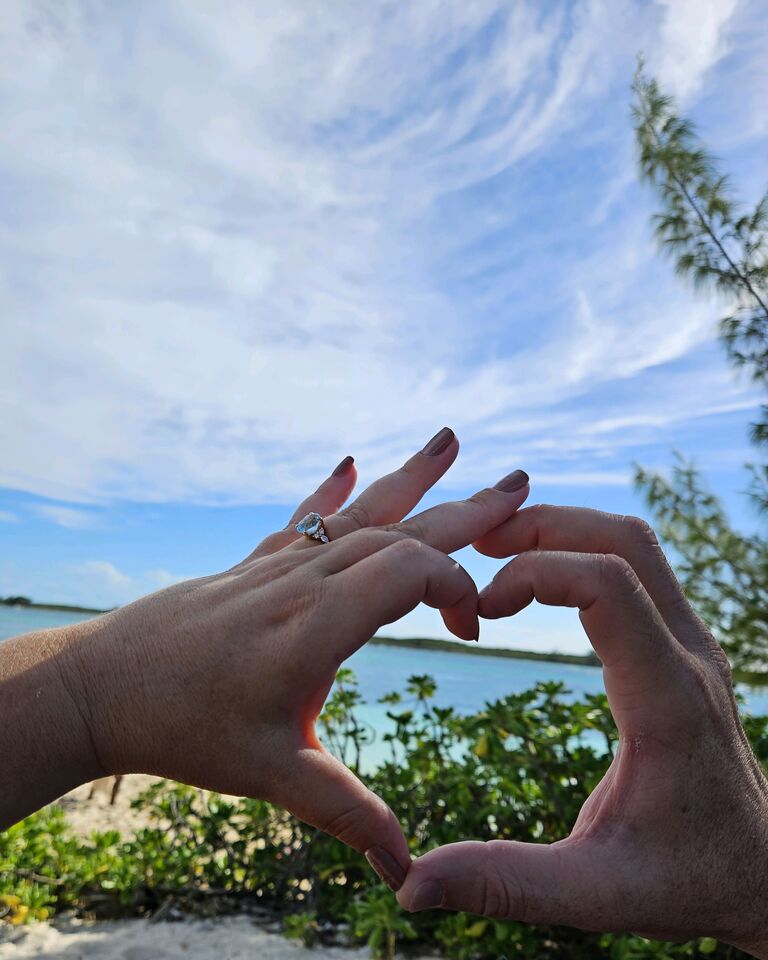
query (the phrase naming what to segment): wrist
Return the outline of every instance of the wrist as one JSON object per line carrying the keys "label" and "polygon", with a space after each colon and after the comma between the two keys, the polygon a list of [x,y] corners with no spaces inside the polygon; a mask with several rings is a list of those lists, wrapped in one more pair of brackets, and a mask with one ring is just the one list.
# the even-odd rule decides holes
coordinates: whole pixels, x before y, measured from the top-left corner
{"label": "wrist", "polygon": [[61,672],[72,699],[77,704],[81,719],[88,732],[88,740],[102,776],[139,772],[139,769],[129,757],[135,736],[128,709],[132,700],[136,700],[140,684],[131,683],[128,677],[131,655],[131,646],[123,623],[126,616],[123,609],[78,625],[77,635],[67,646],[62,659]]}
{"label": "wrist", "polygon": [[760,796],[762,801],[754,805],[757,825],[751,859],[754,866],[750,880],[748,894],[745,898],[739,931],[727,939],[727,942],[759,960],[768,960],[768,782],[760,772],[761,784]]}
{"label": "wrist", "polygon": [[0,830],[17,821],[83,783],[105,775],[92,739],[88,716],[89,704],[82,694],[82,683],[73,668],[72,651],[80,641],[82,624],[71,627],[30,633],[4,642],[0,648],[0,697],[3,703],[4,734],[0,739],[0,769],[5,773],[0,801]]}

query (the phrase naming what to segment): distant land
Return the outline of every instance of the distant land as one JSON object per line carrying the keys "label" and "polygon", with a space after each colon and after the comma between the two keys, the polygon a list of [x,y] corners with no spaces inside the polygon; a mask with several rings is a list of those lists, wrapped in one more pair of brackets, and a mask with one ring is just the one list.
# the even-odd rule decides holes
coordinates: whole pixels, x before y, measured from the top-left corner
{"label": "distant land", "polygon": [[375,636],[369,642],[370,644],[444,651],[445,652],[479,656],[554,662],[585,666],[602,666],[599,658],[592,652],[580,655],[555,652],[542,652],[493,647],[485,647],[469,642],[454,641],[426,638],[398,638]]}
{"label": "distant land", "polygon": [[0,598],[0,605],[4,606],[19,607],[27,609],[39,609],[53,611],[72,613],[103,614],[111,611],[110,610],[65,604],[55,604],[34,602],[27,597],[19,596]]}
{"label": "distant land", "polygon": [[[370,644],[406,648],[443,651],[447,653],[535,661],[552,662],[595,667],[602,666],[599,658],[592,652],[580,655],[555,652],[541,652],[508,648],[486,647],[466,642],[427,638],[396,638],[376,635],[370,640]],[[33,609],[98,615],[110,612],[110,610],[65,604],[54,604],[33,602],[27,597],[0,598],[0,606],[16,606]],[[734,671],[734,680],[757,687],[768,687],[768,674]]]}

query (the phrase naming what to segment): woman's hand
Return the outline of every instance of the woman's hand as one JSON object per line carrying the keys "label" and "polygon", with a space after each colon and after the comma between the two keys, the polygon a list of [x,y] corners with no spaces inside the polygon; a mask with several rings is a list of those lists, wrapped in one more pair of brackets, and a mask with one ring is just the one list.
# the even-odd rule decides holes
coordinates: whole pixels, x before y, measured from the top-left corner
{"label": "woman's hand", "polygon": [[[444,430],[399,470],[375,483],[344,511],[333,514],[354,486],[354,467],[348,459],[298,510],[285,530],[268,538],[246,560],[224,573],[170,587],[82,627],[63,652],[60,665],[72,700],[79,707],[100,775],[134,772],[155,774],[218,791],[268,799],[367,854],[373,865],[393,887],[398,887],[411,860],[402,831],[390,809],[318,743],[314,725],[341,663],[377,631],[423,602],[440,609],[450,631],[466,641],[478,636],[477,595],[473,580],[447,554],[472,542],[511,516],[528,495],[528,478],[521,471],[464,502],[444,504],[401,522],[456,458],[459,444],[450,430]],[[298,538],[292,524],[311,509],[325,515],[329,545]]]}
{"label": "woman's hand", "polygon": [[768,784],[751,750],[738,717],[727,659],[719,645],[689,606],[651,530],[643,521],[572,508],[537,506],[522,511],[475,543],[480,552],[496,557],[518,554],[480,595],[480,616],[494,619],[515,614],[535,599],[550,605],[578,607],[584,629],[603,664],[606,689],[620,738],[615,758],[605,776],[585,804],[569,838],[547,845],[499,841],[457,843],[428,853],[414,863],[397,898],[410,911],[439,907],[537,923],[566,924],[589,930],[631,932],[664,940],[709,935],[768,957]]}

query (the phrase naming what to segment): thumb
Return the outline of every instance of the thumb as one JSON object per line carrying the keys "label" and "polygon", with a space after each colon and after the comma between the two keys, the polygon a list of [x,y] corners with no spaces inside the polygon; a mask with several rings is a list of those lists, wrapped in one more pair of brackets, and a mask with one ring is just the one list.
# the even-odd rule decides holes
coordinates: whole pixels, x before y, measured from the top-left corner
{"label": "thumb", "polygon": [[411,862],[408,847],[401,827],[393,812],[383,800],[370,790],[342,763],[322,748],[305,747],[292,756],[288,777],[275,800],[297,817],[321,829],[366,856],[371,866],[381,879],[395,892],[402,886]]}
{"label": "thumb", "polygon": [[589,929],[608,929],[600,923],[608,923],[599,900],[594,875],[597,871],[589,862],[583,846],[566,840],[550,845],[497,840],[488,842],[470,841],[450,844],[431,851],[413,862],[404,884],[396,895],[400,905],[411,912],[435,908],[465,911],[498,919],[520,920],[530,923],[563,924]]}

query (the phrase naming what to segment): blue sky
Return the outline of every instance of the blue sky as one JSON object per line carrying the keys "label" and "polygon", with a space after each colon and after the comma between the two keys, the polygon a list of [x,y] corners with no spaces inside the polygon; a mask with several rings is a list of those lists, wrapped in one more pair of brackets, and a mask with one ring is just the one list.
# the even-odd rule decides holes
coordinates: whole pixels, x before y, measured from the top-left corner
{"label": "blue sky", "polygon": [[[346,453],[356,456],[363,484],[393,467],[446,423],[463,439],[461,459],[427,502],[464,495],[520,466],[532,475],[532,499],[643,513],[630,481],[632,461],[666,469],[674,447],[694,456],[741,525],[756,523],[741,495],[755,393],[729,369],[713,333],[724,305],[690,291],[657,255],[648,222],[655,198],[636,181],[627,94],[637,52],[698,123],[749,203],[767,187],[768,10],[762,0],[564,3],[424,0],[416,4],[287,2],[214,4],[4,1],[0,52],[0,594],[23,592],[39,599],[112,605],[186,577],[225,568],[251,549]],[[586,645],[571,613],[536,609],[485,631],[487,643],[578,650]],[[422,609],[389,632],[445,635],[437,615]],[[460,558],[482,582],[495,567],[471,554]]]}

